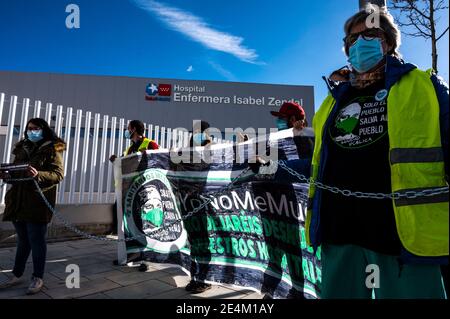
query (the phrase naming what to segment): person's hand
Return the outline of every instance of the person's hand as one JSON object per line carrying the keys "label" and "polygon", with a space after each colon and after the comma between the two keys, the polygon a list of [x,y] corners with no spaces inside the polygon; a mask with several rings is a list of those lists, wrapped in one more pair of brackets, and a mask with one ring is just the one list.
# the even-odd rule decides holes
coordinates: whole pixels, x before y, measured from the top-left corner
{"label": "person's hand", "polygon": [[250,169],[254,172],[252,173],[258,174],[259,170],[259,169],[262,165],[266,165],[267,162],[261,157],[257,155],[251,159],[250,158],[249,165]]}
{"label": "person's hand", "polygon": [[114,163],[115,159],[116,161],[117,156],[115,155],[111,155],[109,159],[111,163]]}
{"label": "person's hand", "polygon": [[242,143],[248,141],[249,137],[248,139],[248,135],[240,133],[239,131],[237,134],[237,143]]}
{"label": "person's hand", "polygon": [[300,121],[296,121],[293,125],[293,132],[294,136],[295,136],[299,135],[301,131],[305,128],[305,120],[298,120]]}
{"label": "person's hand", "polygon": [[300,121],[296,121],[293,126],[294,128],[294,129],[298,130],[302,130],[305,126],[305,120],[298,120]]}
{"label": "person's hand", "polygon": [[34,167],[30,166],[27,168],[27,172],[28,176],[33,177],[33,178],[37,176],[38,174],[38,172]]}

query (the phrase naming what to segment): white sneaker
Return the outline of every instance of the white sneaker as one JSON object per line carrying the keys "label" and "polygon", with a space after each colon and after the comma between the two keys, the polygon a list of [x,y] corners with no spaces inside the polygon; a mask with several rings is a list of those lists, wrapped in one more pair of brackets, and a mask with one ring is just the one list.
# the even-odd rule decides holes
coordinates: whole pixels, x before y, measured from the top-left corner
{"label": "white sneaker", "polygon": [[27,291],[27,295],[30,295],[38,293],[42,288],[43,286],[43,280],[40,278],[36,277],[32,277],[32,279]]}
{"label": "white sneaker", "polygon": [[0,289],[8,288],[14,286],[19,285],[22,280],[20,278],[13,275],[13,277],[4,281],[0,283]]}

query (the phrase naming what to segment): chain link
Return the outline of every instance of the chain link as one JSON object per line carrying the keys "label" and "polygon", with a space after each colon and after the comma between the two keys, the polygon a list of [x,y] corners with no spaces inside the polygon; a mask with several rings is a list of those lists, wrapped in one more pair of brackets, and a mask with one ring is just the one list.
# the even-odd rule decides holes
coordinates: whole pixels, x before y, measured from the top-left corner
{"label": "chain link", "polygon": [[402,193],[398,192],[394,192],[389,194],[380,193],[356,192],[346,189],[339,189],[338,187],[334,187],[326,185],[318,181],[313,180],[310,176],[310,179],[287,166],[287,164],[283,161],[278,161],[278,165],[285,170],[290,174],[296,177],[299,181],[303,182],[308,183],[317,187],[331,192],[336,194],[340,194],[346,197],[352,197],[370,199],[384,199],[397,200],[402,198],[411,199],[415,199],[421,197],[427,197],[439,195],[444,194],[448,194],[449,190],[448,186],[437,188],[418,191],[409,191]]}

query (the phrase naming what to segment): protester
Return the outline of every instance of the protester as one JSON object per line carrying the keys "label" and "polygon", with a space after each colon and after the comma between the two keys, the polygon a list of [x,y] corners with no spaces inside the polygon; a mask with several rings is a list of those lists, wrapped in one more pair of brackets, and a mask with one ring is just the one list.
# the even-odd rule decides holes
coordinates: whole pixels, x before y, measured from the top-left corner
{"label": "protester", "polygon": [[[314,135],[312,130],[308,126],[304,109],[298,104],[294,102],[284,102],[279,111],[271,111],[271,114],[276,117],[276,125],[279,131],[292,129],[292,135],[293,139],[291,142],[295,144],[296,158],[290,159],[284,161],[287,166],[292,169],[308,178],[311,170],[311,160],[313,152],[314,142]],[[281,169],[276,161],[267,161],[259,154],[250,166],[255,174],[273,175],[272,178],[279,180],[283,180],[293,182],[297,182],[296,177],[291,175],[283,169]],[[284,148],[292,148],[290,145]]]}
{"label": "protester", "polygon": [[[448,132],[449,92],[447,84],[433,72],[420,70],[412,64],[403,61],[398,51],[400,44],[400,32],[391,15],[383,9],[376,12],[375,7],[370,6],[351,17],[345,24],[344,48],[351,68],[335,71],[327,82],[330,93],[314,117],[315,144],[312,165],[312,179],[341,190],[387,194],[412,192],[448,186]],[[440,263],[448,263],[448,195],[390,198],[375,199],[350,196],[331,192],[311,183],[306,228],[308,241],[316,250],[321,244],[322,262],[321,298],[371,298],[373,293],[376,298],[444,298],[444,291],[441,280]],[[379,25],[367,25],[375,11]],[[368,283],[368,277],[371,273],[374,279]]]}
{"label": "protester", "polygon": [[[195,280],[195,275],[201,280],[205,280],[209,266],[204,262],[212,258],[208,248],[202,250],[200,248],[191,250],[191,257],[192,261],[190,269],[191,281],[186,285],[185,290],[193,294],[201,293],[212,288],[211,284],[209,284]],[[190,147],[194,147],[211,145],[212,143],[211,139],[207,132],[210,127],[209,123],[201,120],[199,128],[194,125],[193,134],[190,140]],[[201,201],[199,194],[203,191],[204,183],[200,183],[196,182],[195,185],[191,185],[186,193],[188,194],[186,202],[187,202],[187,213],[195,209],[195,207],[190,204],[196,201]],[[197,239],[208,238],[208,230],[204,227],[200,226],[200,229],[194,234],[188,232],[188,239],[191,244],[193,243],[192,236]],[[201,218],[206,222],[207,213],[207,209],[203,209],[196,214],[201,214]],[[196,164],[190,163],[187,165],[196,165],[190,169],[199,168],[204,169],[205,163],[200,163]],[[205,225],[208,223],[204,222],[200,225]],[[193,155],[196,150],[192,150]],[[202,262],[198,261],[203,258]],[[194,155],[190,158],[193,159]]]}
{"label": "protester", "polygon": [[[131,155],[138,152],[142,152],[148,150],[154,150],[159,149],[159,145],[153,140],[149,139],[144,136],[145,130],[144,123],[138,120],[133,120],[129,122],[126,132],[125,130],[125,138],[130,139],[132,144],[123,152],[123,156]],[[117,157],[116,155],[111,155],[110,160],[113,163]]]}
{"label": "protester", "polygon": [[[133,120],[129,122],[129,123],[125,132],[125,138],[131,140],[131,143],[123,153],[123,157],[129,155],[139,152],[143,152],[147,150],[154,150],[159,149],[159,145],[155,141],[148,138],[144,136],[145,132],[145,126],[143,122],[139,120]],[[113,206],[113,233],[117,234],[118,223],[117,216],[117,200]],[[116,154],[110,156],[110,160],[113,164],[117,158]],[[114,265],[118,265],[118,260],[114,260],[113,263]]]}
{"label": "protester", "polygon": [[211,137],[208,135],[207,131],[210,127],[209,123],[205,121],[200,121],[200,126],[198,127],[194,127],[192,137],[191,135],[190,142],[190,147],[205,146],[212,143]]}
{"label": "protester", "polygon": [[15,145],[13,152],[15,156],[13,164],[29,164],[28,169],[24,172],[13,172],[0,176],[12,185],[6,194],[5,201],[4,221],[9,221],[13,222],[17,235],[17,248],[14,267],[12,272],[13,276],[6,282],[0,285],[3,288],[10,287],[19,284],[23,276],[28,258],[32,251],[33,271],[31,282],[26,294],[36,294],[42,289],[43,285],[47,246],[46,242],[47,224],[52,220],[52,213],[39,194],[33,181],[13,181],[17,179],[29,177],[34,178],[37,182],[48,202],[54,207],[56,199],[56,188],[58,184],[64,177],[63,162],[63,152],[65,148],[65,142],[56,135],[45,120],[38,118],[34,118],[28,121],[24,134],[24,138]]}
{"label": "protester", "polygon": [[[292,139],[287,138],[280,140],[278,147],[279,151],[292,154],[284,154],[287,159],[283,161],[288,167],[309,178],[310,172],[310,167],[314,144],[313,133],[307,126],[306,115],[304,110],[299,104],[292,102],[285,102],[278,112],[272,111],[271,114],[276,117],[276,124],[279,131],[292,129]],[[277,161],[266,161],[260,156],[256,156],[256,163],[248,163],[255,174],[261,175],[265,175],[265,179],[278,181],[279,189],[273,191],[275,199],[284,196],[288,201],[297,202],[296,192],[291,183],[299,182],[297,177],[291,175],[279,166]],[[286,258],[288,270],[293,284],[287,296],[290,299],[303,299],[304,297],[301,292],[294,288],[294,283],[299,287],[304,286],[304,280],[303,271],[297,266],[292,258]],[[272,236],[265,236],[265,241],[274,247],[284,250],[285,254],[293,254],[301,259],[303,254],[301,248],[300,228],[299,231],[292,234],[291,241],[294,245],[288,246]],[[277,281],[270,274],[265,273],[261,291],[265,294],[263,299],[270,299],[274,298],[274,292],[281,281],[280,277]],[[269,258],[268,269],[275,269],[282,273],[282,255],[277,254],[269,250]],[[254,184],[253,189],[255,196],[263,196],[264,190],[271,186]],[[284,218],[273,214],[272,219],[281,221]]]}

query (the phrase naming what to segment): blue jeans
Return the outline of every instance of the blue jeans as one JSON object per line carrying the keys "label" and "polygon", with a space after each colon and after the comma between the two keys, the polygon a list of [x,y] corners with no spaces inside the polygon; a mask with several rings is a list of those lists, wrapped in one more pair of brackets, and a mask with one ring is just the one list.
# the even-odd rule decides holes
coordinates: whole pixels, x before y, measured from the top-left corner
{"label": "blue jeans", "polygon": [[26,263],[32,251],[33,267],[33,276],[43,279],[46,259],[47,246],[46,242],[47,224],[43,223],[13,222],[17,235],[17,248],[13,273],[17,277],[21,277],[25,271]]}

